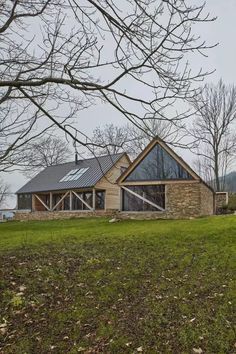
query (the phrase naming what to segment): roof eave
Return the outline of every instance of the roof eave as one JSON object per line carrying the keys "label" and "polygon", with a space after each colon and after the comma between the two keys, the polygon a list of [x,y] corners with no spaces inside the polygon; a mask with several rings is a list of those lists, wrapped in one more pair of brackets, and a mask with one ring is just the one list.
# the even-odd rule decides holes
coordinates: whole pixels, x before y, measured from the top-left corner
{"label": "roof eave", "polygon": [[55,189],[38,190],[30,191],[25,191],[19,192],[20,190],[14,193],[17,194],[28,194],[41,193],[54,192],[67,191],[74,190],[78,190],[94,188],[96,184],[88,186],[73,188],[69,188]]}

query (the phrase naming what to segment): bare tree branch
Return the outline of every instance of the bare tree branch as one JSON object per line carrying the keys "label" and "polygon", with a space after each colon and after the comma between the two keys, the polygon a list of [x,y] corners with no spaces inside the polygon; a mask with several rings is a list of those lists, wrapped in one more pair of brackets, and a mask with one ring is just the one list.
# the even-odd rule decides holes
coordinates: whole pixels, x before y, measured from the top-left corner
{"label": "bare tree branch", "polygon": [[235,132],[236,114],[236,86],[226,86],[221,79],[217,85],[206,85],[203,90],[201,96],[201,100],[193,100],[192,103],[194,107],[197,111],[197,115],[190,133],[197,142],[198,140],[198,147],[194,151],[198,158],[198,162],[197,163],[204,178],[213,183],[217,192],[225,189],[224,177],[227,173],[236,154],[236,136]]}
{"label": "bare tree branch", "polygon": [[5,204],[6,200],[10,194],[10,185],[7,183],[0,177],[0,207],[3,207]]}
{"label": "bare tree branch", "polygon": [[35,141],[29,142],[22,153],[24,155],[20,157],[21,161],[19,165],[23,168],[23,173],[26,177],[31,178],[33,177],[42,170],[47,167],[59,164],[70,161],[74,158],[70,150],[66,141],[63,141],[62,137],[57,137],[49,135],[45,137]]}
{"label": "bare tree branch", "polygon": [[[35,2],[34,0],[3,0],[0,6],[0,163],[2,171],[19,163],[17,151],[28,145],[28,140],[32,141],[42,135],[53,125],[63,130],[67,134],[66,123],[73,125],[74,131],[84,137],[77,123],[78,112],[95,104],[105,103],[110,105],[136,127],[144,130],[145,120],[167,121],[175,126],[191,115],[191,111],[185,110],[176,113],[174,106],[182,103],[179,107],[185,107],[185,103],[199,94],[198,84],[208,73],[200,69],[194,73],[190,68],[191,55],[205,55],[210,46],[193,33],[193,24],[214,21],[208,13],[204,14],[204,5],[195,5],[187,0],[123,0],[103,0],[99,1],[87,0],[44,0]],[[77,139],[83,146],[87,146],[88,140],[86,136],[84,140]]]}

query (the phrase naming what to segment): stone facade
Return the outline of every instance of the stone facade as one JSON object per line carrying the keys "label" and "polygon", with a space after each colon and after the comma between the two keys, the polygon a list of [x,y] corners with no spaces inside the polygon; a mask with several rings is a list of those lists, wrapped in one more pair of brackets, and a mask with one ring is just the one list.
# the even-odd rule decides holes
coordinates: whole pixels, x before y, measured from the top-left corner
{"label": "stone facade", "polygon": [[175,183],[171,184],[166,184],[166,218],[183,218],[194,217],[199,216],[200,202],[200,183]]}
{"label": "stone facade", "polygon": [[214,193],[206,185],[201,182],[195,182],[193,183],[175,183],[166,185],[167,192],[166,199],[166,217],[176,219],[195,217],[210,215],[214,215]]}
{"label": "stone facade", "polygon": [[215,196],[216,212],[220,211],[225,205],[228,205],[228,192],[216,192]]}
{"label": "stone facade", "polygon": [[94,211],[96,212],[90,211],[57,211],[37,211],[31,212],[23,211],[19,211],[17,212],[16,212],[14,220],[22,221],[41,220],[54,220],[67,219],[80,218],[101,217],[115,217],[116,213],[113,211]]}
{"label": "stone facade", "polygon": [[200,184],[201,208],[201,215],[211,215],[215,214],[215,193],[213,193],[213,191],[203,183]]}

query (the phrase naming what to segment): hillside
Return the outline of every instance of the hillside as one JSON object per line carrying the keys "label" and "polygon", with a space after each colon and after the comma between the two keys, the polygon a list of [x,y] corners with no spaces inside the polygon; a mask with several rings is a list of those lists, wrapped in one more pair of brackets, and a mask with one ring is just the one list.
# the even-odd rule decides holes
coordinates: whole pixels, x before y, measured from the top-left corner
{"label": "hillside", "polygon": [[[233,171],[226,175],[225,179],[226,183],[226,187],[225,190],[229,192],[236,193],[236,171]],[[214,180],[212,180],[208,182],[209,185],[214,186]],[[223,176],[220,180],[222,181],[223,180]]]}
{"label": "hillside", "polygon": [[234,171],[225,176],[226,179],[226,190],[230,192],[236,192],[236,171]]}

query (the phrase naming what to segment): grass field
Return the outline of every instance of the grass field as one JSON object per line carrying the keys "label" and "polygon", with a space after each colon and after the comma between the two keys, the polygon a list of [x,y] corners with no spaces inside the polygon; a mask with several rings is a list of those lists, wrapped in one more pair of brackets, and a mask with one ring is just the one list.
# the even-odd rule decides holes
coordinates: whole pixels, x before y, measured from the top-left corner
{"label": "grass field", "polygon": [[15,222],[0,224],[0,353],[96,353],[200,353],[236,353],[236,283],[236,216],[226,216],[184,221],[127,221],[111,224],[105,219],[74,220],[39,222]]}

